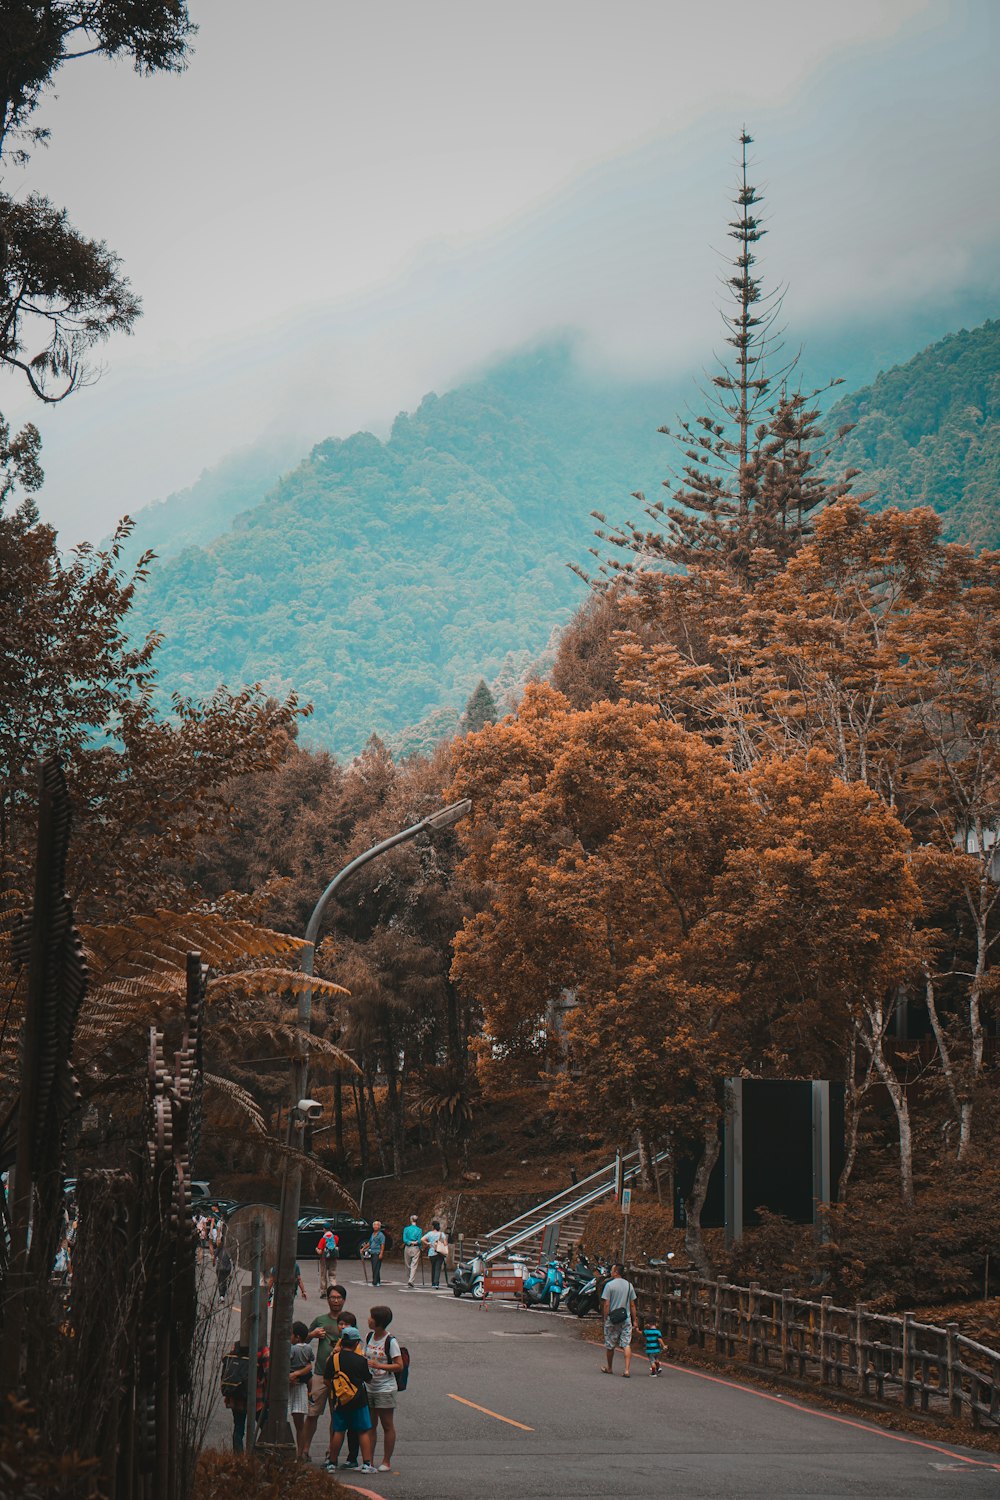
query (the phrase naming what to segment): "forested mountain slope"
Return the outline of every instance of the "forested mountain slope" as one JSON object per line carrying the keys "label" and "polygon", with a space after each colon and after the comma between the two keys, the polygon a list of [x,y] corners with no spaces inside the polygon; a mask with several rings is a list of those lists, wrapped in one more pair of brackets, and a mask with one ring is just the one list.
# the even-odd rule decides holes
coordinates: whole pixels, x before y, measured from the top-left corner
{"label": "forested mountain slope", "polygon": [[135,526],[126,550],[130,559],[151,548],[159,558],[168,558],[191,546],[204,546],[227,530],[236,516],[258,504],[272,488],[282,473],[296,464],[301,457],[301,444],[290,438],[277,438],[257,443],[227,456],[201,474],[191,486],[144,507],[133,517]]}
{"label": "forested mountain slope", "polygon": [[[690,405],[690,385],[589,378],[566,341],[523,353],[442,397],[428,396],[413,414],[398,417],[385,443],[368,433],[322,443],[250,510],[262,490],[252,462],[207,476],[182,499],[141,514],[138,542],[156,542],[149,525],[160,525],[170,546],[202,525],[232,529],[157,565],[137,601],[135,628],[164,631],[159,677],[164,692],[208,693],[220,682],[260,681],[277,694],[293,687],[316,704],[307,738],[353,755],[374,730],[400,748],[417,748],[450,729],[479,677],[501,685],[522,675],[583,599],[583,586],[565,564],[590,561],[594,507],[614,520],[640,514],[632,490],[655,497],[675,455],[657,428]],[[855,425],[839,447],[837,469],[851,464],[862,470],[854,489],[874,491],[873,505],[931,503],[943,516],[948,537],[1000,545],[997,493],[1000,464],[1000,323],[947,337],[835,405],[824,426]],[[214,484],[223,509],[208,494]]]}
{"label": "forested mountain slope", "polygon": [[843,463],[860,468],[855,492],[873,491],[873,507],[931,505],[943,518],[946,537],[978,546],[1000,547],[1000,321],[990,321],[975,329],[958,332],[930,346],[905,364],[881,373],[870,386],[842,399],[829,414],[829,430],[842,423],[855,424],[839,449]]}
{"label": "forested mountain slope", "polygon": [[276,693],[293,686],[316,704],[306,735],[342,753],[355,753],[373,731],[390,736],[444,703],[461,707],[480,676],[492,681],[519,654],[538,654],[582,598],[583,586],[564,564],[585,559],[592,539],[589,512],[596,504],[621,514],[635,507],[628,494],[639,484],[655,486],[667,454],[657,427],[679,396],[665,385],[592,384],[579,370],[568,345],[555,345],[509,360],[483,378],[441,397],[428,396],[414,414],[399,416],[386,443],[367,433],[322,443],[255,508],[238,518],[232,530],[204,548],[191,548],[157,566],[136,605],[137,628],[164,631],[159,678],[165,690],[204,693],[218,684],[259,680]]}

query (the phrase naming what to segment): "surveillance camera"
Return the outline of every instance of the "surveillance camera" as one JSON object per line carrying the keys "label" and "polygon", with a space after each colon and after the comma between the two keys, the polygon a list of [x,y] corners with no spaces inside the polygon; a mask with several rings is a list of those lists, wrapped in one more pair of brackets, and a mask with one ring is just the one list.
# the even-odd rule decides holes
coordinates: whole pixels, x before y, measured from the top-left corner
{"label": "surveillance camera", "polygon": [[305,1098],[298,1101],[297,1109],[302,1117],[308,1121],[313,1121],[317,1120],[322,1116],[323,1110],[323,1106],[319,1101],[309,1098]]}

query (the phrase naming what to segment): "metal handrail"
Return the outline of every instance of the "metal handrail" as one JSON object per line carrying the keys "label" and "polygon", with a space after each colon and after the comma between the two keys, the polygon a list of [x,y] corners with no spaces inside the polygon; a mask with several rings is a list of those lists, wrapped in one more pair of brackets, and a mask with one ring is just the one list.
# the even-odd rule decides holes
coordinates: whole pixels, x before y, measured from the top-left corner
{"label": "metal handrail", "polygon": [[[484,1238],[491,1239],[501,1236],[505,1230],[509,1229],[570,1194],[579,1197],[579,1190],[599,1177],[614,1177],[616,1161],[612,1161],[609,1165],[603,1166],[580,1181],[567,1187],[530,1209],[525,1211],[489,1232]],[[621,1158],[623,1167],[629,1162],[638,1157],[638,1152],[634,1150]]]}
{"label": "metal handrail", "polygon": [[[551,1224],[560,1222],[578,1211],[591,1206],[605,1197],[614,1184],[613,1171],[611,1180],[599,1185],[560,1210],[546,1216],[503,1240],[501,1244],[486,1252],[483,1258],[488,1263],[505,1255],[508,1251],[545,1230]],[[642,1169],[639,1161],[626,1168],[625,1163],[628,1158],[623,1158],[623,1181],[634,1178]],[[658,1165],[669,1157],[669,1151],[665,1150],[653,1156],[653,1164]],[[550,1198],[537,1207],[542,1209],[555,1200]],[[487,1238],[493,1238],[497,1231],[493,1231]],[[629,1154],[630,1158],[639,1154],[635,1152]],[[591,1176],[603,1175],[596,1173]]]}

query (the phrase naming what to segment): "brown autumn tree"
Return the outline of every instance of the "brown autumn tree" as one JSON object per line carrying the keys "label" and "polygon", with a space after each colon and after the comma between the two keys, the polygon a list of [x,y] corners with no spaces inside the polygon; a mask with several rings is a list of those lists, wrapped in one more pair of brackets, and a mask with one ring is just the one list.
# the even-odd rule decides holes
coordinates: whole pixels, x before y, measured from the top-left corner
{"label": "brown autumn tree", "polygon": [[582,1119],[600,1120],[602,1134],[621,1143],[635,1139],[643,1156],[675,1135],[698,1143],[703,1165],[688,1216],[691,1251],[700,1259],[700,1209],[717,1146],[722,1080],[735,1064],[733,992],[727,985],[706,983],[684,964],[685,947],[709,905],[729,847],[741,838],[753,814],[745,791],[719,754],[643,705],[600,703],[578,712],[547,686],[531,685],[515,717],[456,744],[454,794],[472,797],[475,816],[462,838],[469,850],[468,873],[488,891],[488,900],[456,938],[454,974],[484,1010],[484,1044],[495,1058],[533,1056],[539,1069],[545,1064],[547,1032],[556,1007],[571,998],[566,1028],[572,1066],[558,1084],[553,1103]]}
{"label": "brown autumn tree", "polygon": [[[326,911],[316,971],[347,986],[351,994],[316,1021],[321,1038],[348,1047],[360,1067],[359,1075],[336,1074],[333,1079],[333,1152],[345,1160],[345,1114],[355,1114],[362,1172],[367,1170],[375,1152],[386,1170],[403,1171],[411,1132],[435,1143],[446,1175],[466,1152],[476,1089],[467,1062],[475,1015],[450,976],[451,939],[469,908],[469,891],[455,873],[457,847],[451,834],[400,846],[359,872]],[[333,876],[359,853],[442,806],[448,772],[445,756],[409,758],[399,766],[376,736],[346,769],[323,752],[307,750],[291,741],[277,766],[232,781],[222,789],[232,808],[228,825],[197,841],[191,869],[204,899],[225,902],[275,927],[301,936],[314,904]],[[248,1065],[240,1080],[257,1098],[268,1099],[276,1086],[272,1070]]]}
{"label": "brown autumn tree", "polygon": [[995,958],[1000,922],[995,844],[1000,818],[997,759],[998,564],[996,555],[942,542],[940,522],[931,510],[869,514],[857,500],[846,499],[823,510],[812,537],[787,564],[748,591],[716,570],[692,567],[684,577],[642,576],[621,608],[636,624],[620,641],[620,679],[631,695],[655,702],[663,716],[696,730],[724,749],[735,766],[749,769],[771,757],[793,757],[822,746],[840,778],[869,786],[901,818],[913,836],[913,862],[925,894],[924,936],[913,939],[923,977],[910,993],[925,1003],[952,1111],[956,1150],[964,1158],[972,1138],[975,1098],[984,1077],[987,1023],[995,1013]]}
{"label": "brown autumn tree", "polygon": [[907,615],[905,633],[908,722],[917,752],[906,766],[902,791],[912,822],[920,831],[924,853],[919,866],[928,904],[934,907],[933,951],[924,964],[924,996],[957,1126],[957,1156],[965,1160],[972,1144],[975,1103],[983,1088],[988,1022],[996,1019],[999,990],[996,963],[1000,934],[1000,554],[937,544],[932,574]]}
{"label": "brown autumn tree", "polygon": [[15,480],[36,486],[34,447],[10,443],[4,429],[0,444],[8,455],[5,492],[0,499],[0,873],[23,889],[31,854],[36,761],[55,750],[62,756],[77,814],[69,877],[82,916],[95,916],[110,905],[115,911],[148,909],[176,898],[184,885],[165,863],[183,852],[199,834],[227,819],[229,804],[221,788],[226,779],[274,764],[303,708],[293,694],[283,705],[270,702],[257,689],[220,690],[206,703],[175,697],[170,718],[157,718],[151,706],[157,636],[133,646],[127,636],[128,613],[151,560],[146,554],[132,570],[125,570],[120,554],[130,526],[122,524],[106,552],[83,543],[67,559],[60,554],[54,530],[40,521],[30,496],[15,500]]}
{"label": "brown autumn tree", "polygon": [[[476,1026],[476,1008],[455,984],[450,971],[452,938],[470,909],[471,892],[457,870],[459,854],[455,833],[447,831],[407,842],[362,869],[329,916],[330,944],[329,971],[352,990],[343,1012],[346,1039],[363,1071],[357,1088],[367,1092],[368,1114],[392,1172],[404,1170],[408,1119],[427,1132],[438,1149],[445,1178],[465,1152],[477,1094],[476,1080],[468,1065],[470,1041]],[[414,757],[397,767],[379,741],[373,741],[346,773],[344,799],[357,813],[346,855],[349,859],[392,833],[416,823],[447,801],[448,758],[442,753],[428,759]],[[387,1120],[381,1121],[373,1085],[377,1076],[384,1078]]]}
{"label": "brown autumn tree", "polygon": [[845,782],[835,774],[831,756],[817,749],[806,756],[765,760],[744,778],[758,812],[749,838],[727,856],[725,871],[715,887],[713,908],[693,936],[688,961],[708,977],[724,976],[747,1020],[742,1069],[759,1075],[833,1077],[847,1084],[847,1156],[840,1186],[845,1191],[854,1163],[867,1085],[875,1078],[890,1097],[898,1126],[900,1195],[905,1206],[913,1203],[913,1133],[906,1081],[886,1046],[899,986],[918,973],[922,947],[917,928],[924,908],[909,860],[910,838],[895,815],[867,785]]}
{"label": "brown autumn tree", "polygon": [[913,927],[921,903],[909,868],[906,831],[868,788],[839,781],[827,756],[761,763],[753,773],[734,773],[723,754],[645,705],[600,703],[578,712],[548,687],[530,687],[517,717],[457,745],[455,792],[473,797],[476,813],[466,835],[470,870],[490,899],[456,939],[455,973],[484,1006],[485,1044],[499,1056],[528,1052],[544,1063],[546,1031],[557,1003],[571,999],[565,1024],[571,1067],[558,1078],[553,1101],[581,1122],[597,1117],[612,1139],[694,1143],[701,1159],[689,1210],[689,1249],[702,1265],[699,1215],[716,1155],[724,1078],[731,1074],[844,1076],[860,1046],[899,1109],[902,1195],[913,1197],[907,1098],[884,1054],[885,1031],[895,987],[913,966]]}

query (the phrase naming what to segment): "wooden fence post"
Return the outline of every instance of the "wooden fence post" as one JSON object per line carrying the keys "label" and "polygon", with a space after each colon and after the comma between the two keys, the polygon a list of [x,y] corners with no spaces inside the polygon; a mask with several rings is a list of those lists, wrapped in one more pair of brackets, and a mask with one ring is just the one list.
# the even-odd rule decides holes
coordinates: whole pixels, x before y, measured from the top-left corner
{"label": "wooden fence post", "polygon": [[780,1308],[780,1345],[782,1360],[782,1368],[787,1372],[789,1365],[790,1343],[789,1316],[789,1306],[792,1295],[792,1288],[783,1288],[781,1293]]}
{"label": "wooden fence post", "polygon": [[952,1416],[961,1417],[962,1403],[962,1387],[961,1378],[957,1368],[958,1362],[958,1344],[959,1324],[950,1321],[946,1326],[946,1353],[947,1367],[946,1374],[949,1411]]}
{"label": "wooden fence post", "polygon": [[761,1341],[760,1326],[760,1310],[761,1294],[760,1283],[751,1281],[749,1291],[747,1317],[747,1333],[748,1357],[751,1363],[758,1363]]}
{"label": "wooden fence post", "polygon": [[832,1304],[832,1296],[823,1296],[820,1303],[819,1346],[820,1384],[829,1384],[829,1311]]}
{"label": "wooden fence post", "polygon": [[912,1408],[914,1396],[913,1385],[913,1351],[912,1314],[905,1311],[902,1315],[901,1337],[902,1341],[901,1360],[901,1376],[903,1388],[903,1403],[905,1408]]}
{"label": "wooden fence post", "polygon": [[862,1396],[866,1396],[868,1392],[868,1379],[866,1347],[864,1329],[866,1305],[862,1303],[857,1303],[855,1313],[856,1324],[855,1329],[855,1357],[859,1391]]}

